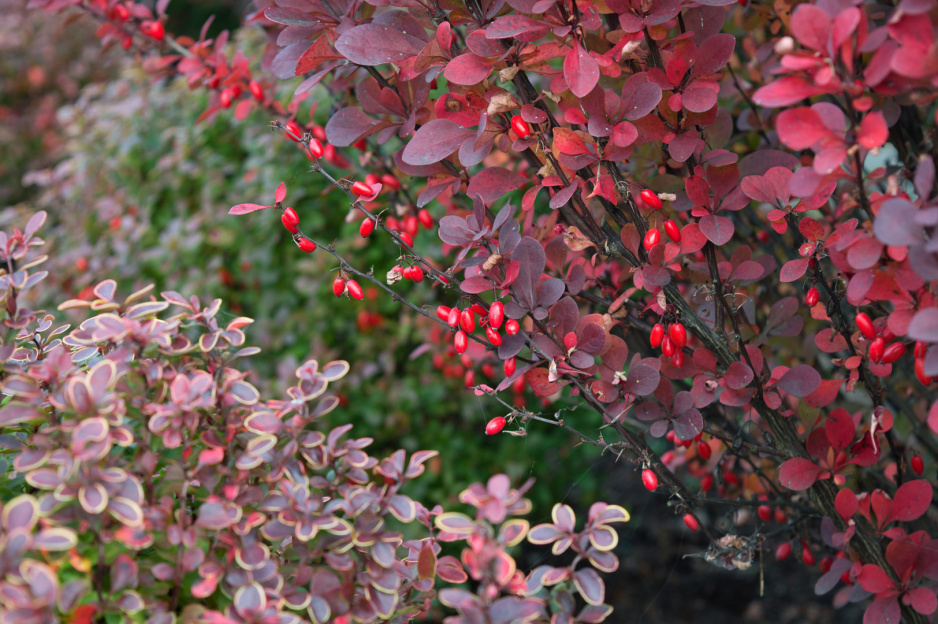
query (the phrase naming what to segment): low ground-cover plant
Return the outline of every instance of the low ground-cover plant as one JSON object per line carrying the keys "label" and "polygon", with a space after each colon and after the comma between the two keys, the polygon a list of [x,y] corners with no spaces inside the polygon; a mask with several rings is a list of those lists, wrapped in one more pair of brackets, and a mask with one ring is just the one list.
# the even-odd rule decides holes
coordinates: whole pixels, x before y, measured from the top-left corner
{"label": "low ground-cover plant", "polygon": [[[552,613],[598,623],[610,613],[598,572],[616,569],[616,532],[608,525],[629,520],[624,508],[596,503],[579,531],[571,508],[557,504],[552,522],[532,528],[523,517],[532,507],[524,495],[532,483],[515,490],[503,474],[463,491],[460,501],[476,510],[472,515],[427,507],[406,495],[406,484],[421,475],[437,451],[395,452],[381,460],[366,453],[372,439],[353,437],[350,423],[329,425],[340,400],[328,388],[349,371],[345,361],[303,363],[283,400],[263,400],[238,366],[259,349],[245,345],[250,318],[219,320],[220,299],[207,303],[169,290],[156,297],[149,287],[123,297],[113,279],[98,283],[90,300],[65,300],[59,309],[84,309],[87,317],[75,327],[24,306],[26,292],[43,286],[40,228],[46,215],[39,211],[22,230],[0,233],[4,335],[0,424],[6,469],[0,517],[0,623],[32,622],[264,623],[405,621],[430,609],[438,582],[469,587],[442,589],[440,600],[469,620],[501,622],[544,620]],[[508,551],[526,538],[537,544],[555,543],[555,555],[571,548],[578,555],[564,566],[542,566],[526,577]],[[465,542],[459,557],[440,552],[446,542]]]}

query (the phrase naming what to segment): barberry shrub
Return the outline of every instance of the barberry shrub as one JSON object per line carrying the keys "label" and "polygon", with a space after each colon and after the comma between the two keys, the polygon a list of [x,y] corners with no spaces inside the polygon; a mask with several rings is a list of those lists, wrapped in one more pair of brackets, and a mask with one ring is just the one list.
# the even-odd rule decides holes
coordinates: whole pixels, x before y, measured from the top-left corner
{"label": "barberry shrub", "polygon": [[[312,175],[324,177],[356,218],[377,220],[369,244],[394,244],[401,251],[397,266],[365,270],[332,235],[302,225],[315,206],[297,207],[296,246],[334,257],[342,279],[371,282],[396,301],[436,322],[436,337],[453,335],[452,355],[481,367],[512,359],[511,374],[491,388],[466,371],[465,384],[511,410],[487,432],[520,434],[538,423],[559,426],[633,464],[649,491],[668,493],[684,523],[709,541],[704,559],[731,569],[748,569],[770,538],[779,559],[790,557],[795,541],[807,567],[823,552],[818,594],[838,589],[835,605],[868,600],[864,623],[925,622],[938,608],[933,481],[912,456],[938,460],[938,407],[932,378],[938,377],[938,336],[934,116],[938,71],[934,1],[903,0],[887,9],[872,3],[782,3],[571,0],[321,2],[317,0],[258,0],[252,19],[271,35],[266,65],[274,79],[304,78],[293,97],[326,88],[333,104],[328,123],[303,125],[278,102],[258,97],[245,59],[223,55],[225,39],[177,39],[153,27],[168,3],[114,20],[110,3],[74,1],[102,21],[101,38],[166,53],[148,62],[156,73],[178,72],[213,94],[204,116],[267,107],[281,131],[309,155]],[[749,535],[712,535],[705,516],[724,502],[757,508],[759,522]],[[519,395],[526,385],[546,402],[570,396],[596,415],[542,416]],[[423,209],[433,209],[441,254],[416,253],[413,238]],[[281,216],[289,207],[279,198],[271,205],[240,203],[229,211],[257,227],[266,210]],[[445,319],[423,300],[432,284],[450,312]],[[505,333],[487,323],[493,302],[504,305]],[[59,1],[32,0],[32,5],[59,10]]]}
{"label": "barberry shrub", "polygon": [[[553,522],[532,527],[523,517],[532,507],[524,495],[532,481],[516,490],[504,474],[464,490],[459,500],[475,510],[470,514],[427,507],[405,494],[407,484],[421,475],[437,451],[395,452],[381,460],[366,453],[372,439],[352,437],[350,424],[326,425],[339,400],[327,390],[348,372],[348,362],[303,363],[284,399],[264,401],[237,366],[260,349],[246,345],[247,317],[219,320],[220,299],[207,304],[170,290],[156,297],[148,287],[122,298],[113,279],[96,285],[93,298],[65,300],[59,310],[85,310],[86,318],[75,328],[24,304],[30,291],[41,288],[46,276],[37,233],[47,215],[37,212],[22,231],[0,232],[0,298],[4,308],[0,424],[6,471],[0,514],[0,619],[3,624],[74,622],[216,623],[399,622],[427,612],[441,583],[440,601],[471,621],[545,621],[553,616],[598,623],[610,613],[600,572],[617,568],[615,524],[630,519],[624,508],[596,503],[579,531],[571,508],[557,504]],[[556,555],[570,548],[578,555],[564,565],[539,567],[529,576],[519,569],[509,551],[526,538],[533,544],[553,544]],[[446,542],[462,542],[460,557],[441,552]]]}

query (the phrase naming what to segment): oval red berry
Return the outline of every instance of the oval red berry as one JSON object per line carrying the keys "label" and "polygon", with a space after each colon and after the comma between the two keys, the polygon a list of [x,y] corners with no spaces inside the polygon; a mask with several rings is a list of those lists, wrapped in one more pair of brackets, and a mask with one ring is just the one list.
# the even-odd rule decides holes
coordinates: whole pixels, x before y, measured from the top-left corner
{"label": "oval red berry", "polygon": [[513,335],[517,334],[520,330],[520,324],[517,320],[511,319],[506,322],[505,327],[506,334]]}
{"label": "oval red berry", "polygon": [[520,116],[514,116],[511,121],[511,125],[512,129],[519,138],[523,139],[528,137],[531,132],[529,124]]}
{"label": "oval red berry", "polygon": [[450,311],[449,315],[447,319],[447,324],[451,327],[455,327],[459,325],[461,313],[459,309],[454,307]]}
{"label": "oval red berry", "polygon": [[333,292],[336,297],[339,297],[344,294],[346,287],[346,283],[343,278],[339,277],[334,281],[333,286]]}
{"label": "oval red berry", "polygon": [[498,331],[490,326],[486,328],[486,336],[493,346],[499,347],[502,343],[502,338]]}
{"label": "oval red berry", "polygon": [[656,210],[662,208],[663,204],[661,200],[652,190],[648,189],[644,189],[640,194],[641,199],[650,207]]}
{"label": "oval red berry", "polygon": [[760,505],[757,510],[758,515],[760,519],[764,522],[770,522],[772,518],[772,508],[767,505]]}
{"label": "oval red berry", "polygon": [[807,291],[806,298],[806,302],[809,307],[813,307],[818,303],[819,299],[819,292],[817,288],[813,287]]}
{"label": "oval red berry", "polygon": [[354,299],[360,301],[363,299],[364,295],[363,291],[360,285],[354,280],[349,280],[347,283],[347,289],[350,296]]}
{"label": "oval red berry", "polygon": [[476,326],[475,321],[475,315],[469,308],[461,312],[459,325],[466,333],[470,333],[474,332]]}
{"label": "oval red berry", "polygon": [[316,250],[316,244],[311,240],[307,238],[299,238],[296,242],[300,250],[306,253],[310,253]]}
{"label": "oval red berry", "polygon": [[871,361],[877,363],[881,361],[883,357],[885,348],[885,342],[882,337],[876,337],[870,344],[868,355]]}
{"label": "oval red berry", "polygon": [[904,344],[900,342],[896,342],[889,345],[883,353],[882,362],[887,364],[891,364],[897,361],[903,357],[906,351],[906,348]]}
{"label": "oval red berry", "polygon": [[515,373],[516,369],[516,358],[512,357],[505,360],[503,367],[504,372],[506,377],[510,377]]}
{"label": "oval red berry", "polygon": [[642,479],[644,487],[650,491],[656,490],[658,486],[658,480],[656,474],[650,469],[645,468],[642,473]]}
{"label": "oval red berry", "polygon": [[351,187],[351,191],[354,195],[370,197],[374,192],[371,186],[361,181],[355,181]]}
{"label": "oval red berry", "polygon": [[662,341],[661,345],[662,351],[665,356],[669,358],[673,357],[676,351],[676,348],[673,341],[671,340],[670,336],[665,336]]}
{"label": "oval red berry", "polygon": [[[291,121],[286,124],[285,138],[292,141],[296,142],[300,141],[304,134],[304,132],[300,125],[294,121]],[[321,144],[320,147],[321,150]]]}
{"label": "oval red berry", "polygon": [[288,207],[283,212],[281,218],[282,223],[287,230],[293,234],[297,233],[300,220],[297,213],[292,207]]}
{"label": "oval red berry", "polygon": [[650,336],[650,344],[652,348],[658,348],[661,344],[665,334],[665,329],[662,323],[657,323],[652,329]]}
{"label": "oval red berry", "polygon": [[664,227],[665,231],[671,240],[676,243],[681,243],[681,231],[677,223],[673,220],[670,219],[665,222]]}
{"label": "oval red berry", "polygon": [[322,158],[324,154],[324,149],[322,144],[319,140],[315,138],[311,138],[309,142],[309,149],[311,154],[316,158]]}
{"label": "oval red berry", "polygon": [[922,457],[918,455],[913,455],[910,461],[911,468],[912,468],[916,475],[921,475],[924,470],[924,462]]}
{"label": "oval red berry", "polygon": [[421,225],[426,229],[433,229],[434,223],[432,216],[427,209],[422,209],[417,213],[417,217]]}
{"label": "oval red berry", "polygon": [[468,338],[467,334],[462,329],[456,332],[454,339],[454,347],[457,353],[460,354],[464,353],[468,347]]}
{"label": "oval red berry", "polygon": [[264,100],[264,92],[261,86],[257,81],[251,80],[248,85],[249,90],[253,97],[258,100]]}
{"label": "oval red berry", "polygon": [[485,429],[486,435],[494,435],[500,433],[504,429],[506,422],[505,417],[499,416],[490,420],[487,424]]}
{"label": "oval red berry", "polygon": [[858,328],[864,337],[868,340],[873,340],[876,336],[875,328],[869,316],[865,313],[859,313],[856,317],[856,323]]}
{"label": "oval red berry", "polygon": [[369,217],[362,221],[359,232],[361,237],[367,237],[374,231],[375,227],[375,221]]}
{"label": "oval red berry", "polygon": [[685,524],[691,531],[695,531],[699,530],[699,524],[696,518],[691,514],[689,513],[684,515],[683,520]]}
{"label": "oval red berry", "polygon": [[488,315],[489,325],[497,330],[502,325],[504,318],[504,305],[500,302],[496,301],[489,307]]}
{"label": "oval red berry", "polygon": [[413,248],[413,240],[411,236],[406,232],[398,232],[398,235],[403,243],[409,247]]}
{"label": "oval red berry", "polygon": [[687,334],[685,326],[681,323],[677,323],[670,325],[668,330],[669,336],[677,349],[683,349],[687,343]]}
{"label": "oval red berry", "polygon": [[394,190],[398,190],[401,188],[401,184],[399,180],[394,176],[390,174],[383,174],[380,179],[382,184]]}
{"label": "oval red berry", "polygon": [[703,441],[698,441],[696,446],[698,455],[705,461],[710,459],[712,452],[710,445]]}
{"label": "oval red berry", "polygon": [[644,247],[648,252],[656,245],[660,242],[660,231],[656,228],[652,228],[647,231],[644,240]]}
{"label": "oval red berry", "polygon": [[792,549],[790,542],[785,542],[778,547],[775,552],[775,558],[779,561],[785,560],[791,555]]}

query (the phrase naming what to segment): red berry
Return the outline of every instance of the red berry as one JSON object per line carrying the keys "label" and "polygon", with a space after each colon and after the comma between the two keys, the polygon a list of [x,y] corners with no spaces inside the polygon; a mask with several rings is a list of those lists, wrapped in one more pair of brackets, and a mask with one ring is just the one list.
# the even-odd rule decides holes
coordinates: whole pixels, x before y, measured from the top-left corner
{"label": "red berry", "polygon": [[464,353],[468,347],[468,336],[462,329],[456,332],[454,339],[454,347],[457,353],[460,354]]}
{"label": "red berry", "polygon": [[822,574],[826,574],[830,570],[832,566],[833,560],[830,556],[823,557],[819,565],[819,570]]}
{"label": "red berry", "polygon": [[512,357],[505,360],[503,367],[504,372],[506,377],[510,377],[515,373],[516,369],[516,358]]}
{"label": "red berry", "polygon": [[520,116],[515,115],[511,120],[511,125],[512,129],[518,137],[522,139],[526,138],[530,135],[531,131],[529,124]]}
{"label": "red berry", "polygon": [[858,328],[864,337],[868,340],[873,340],[876,336],[875,328],[869,316],[865,313],[860,312],[856,317],[856,323]]}
{"label": "red berry", "polygon": [[520,330],[520,325],[518,321],[513,319],[511,319],[506,322],[505,327],[506,334],[513,335],[517,334]]}
{"label": "red berry", "polygon": [[684,352],[679,350],[674,355],[671,359],[673,366],[677,368],[682,368],[684,361]]}
{"label": "red berry", "polygon": [[[304,131],[298,123],[294,121],[289,121],[285,127],[285,138],[297,142],[303,137]],[[321,149],[321,143],[320,145],[320,151]]]}
{"label": "red berry", "polygon": [[337,277],[333,284],[333,292],[336,297],[340,297],[344,294],[346,287],[346,281],[341,277]]}
{"label": "red berry", "polygon": [[326,133],[325,129],[319,125],[314,125],[311,131],[312,135],[319,140],[324,142],[327,140]]}
{"label": "red berry", "polygon": [[652,348],[658,348],[661,344],[665,334],[665,329],[662,323],[657,323],[652,329],[650,336],[650,344]]}
{"label": "red berry", "polygon": [[701,490],[706,492],[710,491],[713,487],[714,483],[714,479],[712,474],[705,474],[701,479],[700,484]]}
{"label": "red berry", "polygon": [[363,299],[364,295],[363,291],[360,285],[354,280],[349,280],[347,283],[347,290],[350,296],[354,299],[360,301]]}
{"label": "red berry", "polygon": [[461,312],[459,325],[466,333],[470,333],[474,332],[476,326],[475,321],[475,315],[469,308]]}
{"label": "red berry", "polygon": [[412,237],[417,235],[419,227],[419,222],[416,216],[409,214],[404,218],[402,226],[403,230],[407,233]]}
{"label": "red berry", "polygon": [[113,7],[109,15],[110,19],[121,21],[126,21],[130,16],[129,10],[123,5],[120,4]]}
{"label": "red berry", "polygon": [[404,279],[412,279],[413,275],[413,267],[409,266],[404,268],[401,272],[402,275]]}
{"label": "red berry", "polygon": [[413,240],[411,236],[406,232],[398,232],[398,236],[405,245],[412,248],[413,246]]}
{"label": "red berry", "polygon": [[669,336],[677,349],[683,349],[687,343],[687,334],[686,329],[682,323],[676,323],[669,326],[668,330]]}
{"label": "red berry", "polygon": [[498,331],[490,326],[486,328],[486,335],[489,341],[496,347],[502,345],[502,338]]}
{"label": "red berry", "polygon": [[673,357],[676,351],[676,348],[670,336],[665,336],[662,341],[661,347],[664,355],[669,358]]}
{"label": "red berry", "polygon": [[488,319],[490,327],[497,329],[501,326],[504,319],[504,307],[502,303],[496,300],[490,307],[488,313]]}
{"label": "red berry", "polygon": [[802,556],[803,562],[808,566],[813,566],[815,563],[815,557],[812,551],[808,547],[806,542],[802,541],[802,549],[803,547]]}
{"label": "red berry", "polygon": [[696,446],[697,452],[701,459],[705,461],[710,459],[712,452],[710,445],[703,441],[698,441]]}
{"label": "red berry", "polygon": [[310,138],[309,145],[309,150],[312,155],[316,158],[322,158],[324,154],[324,149],[322,143],[318,139],[314,138]]}
{"label": "red berry", "polygon": [[447,324],[451,327],[456,327],[460,323],[461,312],[458,308],[454,307],[450,311],[449,315],[447,319]]}
{"label": "red berry", "polygon": [[889,345],[885,350],[882,357],[882,363],[891,364],[897,361],[904,356],[906,349],[905,345],[900,342],[896,342]]}
{"label": "red berry", "polygon": [[695,531],[699,530],[699,525],[697,520],[692,514],[688,513],[683,516],[683,520],[685,524],[691,531]]}
{"label": "red berry", "polygon": [[926,343],[922,341],[916,341],[913,354],[915,359],[924,358],[927,353],[928,347]]}
{"label": "red berry", "polygon": [[764,243],[768,242],[769,238],[769,234],[768,232],[764,230],[760,230],[756,235],[757,240],[758,240],[763,243]]}
{"label": "red berry", "polygon": [[780,508],[776,507],[773,512],[774,518],[776,523],[783,523],[787,520],[787,516],[785,512]]}
{"label": "red berry", "polygon": [[912,469],[916,475],[921,475],[924,470],[924,462],[921,456],[916,454],[911,457],[910,464]]}
{"label": "red berry", "polygon": [[121,36],[121,47],[125,50],[129,50],[133,44],[133,37],[126,33]]}
{"label": "red berry", "polygon": [[251,80],[248,85],[249,90],[253,97],[261,102],[264,98],[264,92],[262,87],[257,81]]}
{"label": "red berry", "polygon": [[299,238],[296,242],[300,250],[306,253],[310,253],[314,251],[317,247],[315,243],[311,240],[307,238]]}
{"label": "red berry", "polygon": [[877,337],[871,342],[868,353],[869,357],[872,362],[880,362],[884,354],[885,342],[882,337]]}
{"label": "red berry", "polygon": [[664,227],[665,231],[672,241],[676,243],[681,243],[681,231],[675,220],[669,219],[665,222]]}
{"label": "red berry", "polygon": [[654,209],[657,210],[662,208],[663,204],[661,200],[652,190],[648,189],[643,189],[640,194],[641,199],[649,206]]}
{"label": "red berry", "polygon": [[140,30],[144,35],[156,40],[161,41],[164,39],[165,33],[164,27],[162,23],[158,21],[146,20],[141,23]]}
{"label": "red berry", "polygon": [[281,220],[285,228],[290,232],[295,234],[298,230],[298,226],[300,222],[298,215],[292,207],[288,207],[282,212]]}
{"label": "red berry", "polygon": [[577,336],[575,332],[568,332],[563,339],[564,346],[567,351],[574,349],[578,344],[577,340]]}
{"label": "red berry", "polygon": [[448,318],[452,308],[445,306],[438,306],[436,310],[436,314],[439,319],[445,322]]}
{"label": "red berry", "polygon": [[487,317],[489,311],[479,303],[473,303],[470,308],[474,313],[480,317]]}
{"label": "red berry", "polygon": [[657,490],[658,485],[658,480],[656,474],[650,469],[645,468],[642,473],[642,480],[645,488],[651,491]]}
{"label": "red berry", "polygon": [[915,358],[914,368],[917,379],[924,385],[928,385],[932,383],[933,379],[925,374],[925,358]]}
{"label": "red berry", "polygon": [[789,542],[785,542],[778,547],[775,552],[775,556],[778,561],[781,561],[786,559],[790,556],[792,551],[792,547]]}
{"label": "red berry", "polygon": [[374,231],[375,227],[375,221],[370,217],[361,222],[359,233],[363,238],[367,237]]}
{"label": "red berry", "polygon": [[233,91],[229,88],[224,88],[221,92],[219,97],[221,106],[225,108],[229,108],[232,104],[234,99]]}
{"label": "red berry", "polygon": [[390,174],[383,174],[380,179],[382,184],[393,190],[400,190],[401,184],[399,180],[394,176]]}
{"label": "red berry", "polygon": [[819,299],[819,292],[817,288],[813,287],[807,291],[806,298],[806,302],[809,307],[813,307],[818,303]]}
{"label": "red berry", "polygon": [[467,370],[464,376],[464,383],[465,387],[470,388],[474,387],[475,383],[475,376],[473,370]]}
{"label": "red berry", "polygon": [[365,139],[363,139],[354,144],[354,147],[359,150],[364,152],[367,148],[367,145]]}
{"label": "red berry", "polygon": [[432,229],[434,225],[434,222],[432,217],[428,210],[424,209],[420,209],[417,214],[417,218],[420,224],[426,229]]}
{"label": "red berry", "polygon": [[237,84],[234,84],[229,87],[231,91],[234,98],[237,99],[241,94],[242,90],[240,84],[235,83]]}
{"label": "red berry", "polygon": [[424,274],[423,270],[419,267],[412,267],[411,275],[411,279],[416,283],[422,282],[424,278]]}
{"label": "red berry", "polygon": [[355,181],[351,187],[351,191],[354,195],[361,196],[365,196],[370,197],[374,192],[371,186],[361,181]]}
{"label": "red berry", "polygon": [[656,245],[660,242],[660,231],[656,228],[652,228],[647,231],[644,240],[644,247],[648,252]]}
{"label": "red berry", "polygon": [[763,522],[767,522],[771,521],[772,515],[772,510],[770,506],[766,505],[760,505],[757,510],[758,516]]}
{"label": "red berry", "polygon": [[505,417],[499,416],[490,420],[487,424],[485,429],[486,435],[494,435],[500,433],[504,429],[506,422]]}
{"label": "red berry", "polygon": [[370,173],[365,176],[365,183],[370,186],[373,186],[380,183],[380,176]]}

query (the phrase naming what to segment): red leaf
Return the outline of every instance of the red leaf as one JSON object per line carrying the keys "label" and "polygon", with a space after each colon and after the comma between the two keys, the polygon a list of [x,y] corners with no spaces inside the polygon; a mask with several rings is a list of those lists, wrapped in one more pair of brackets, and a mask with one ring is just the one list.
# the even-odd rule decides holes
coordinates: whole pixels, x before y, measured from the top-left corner
{"label": "red leaf", "polygon": [[820,374],[813,368],[807,365],[801,364],[792,368],[783,375],[779,380],[776,385],[790,394],[797,397],[804,397],[812,393],[820,386],[821,380]]}
{"label": "red leaf", "polygon": [[573,49],[566,56],[563,63],[564,77],[573,94],[578,98],[582,98],[589,94],[597,84],[599,79],[599,68],[597,62],[579,42],[575,41]]}
{"label": "red leaf", "polygon": [[797,76],[786,76],[760,88],[753,95],[753,101],[758,105],[770,108],[784,107],[797,103],[802,100],[826,92],[824,88]]}
{"label": "red leaf", "polygon": [[838,408],[832,411],[828,417],[825,428],[826,436],[831,445],[835,451],[841,451],[847,448],[853,441],[855,433],[855,425],[851,416],[846,410]]}
{"label": "red leaf", "polygon": [[699,220],[700,231],[713,243],[718,246],[723,245],[731,239],[735,230],[732,220],[727,217],[712,215],[706,215]]}
{"label": "red leaf", "polygon": [[894,582],[882,568],[874,564],[865,564],[857,578],[858,582],[863,589],[874,594],[882,593],[894,588]]}
{"label": "red leaf", "polygon": [[790,25],[792,33],[801,45],[819,52],[826,52],[830,28],[830,19],[824,11],[817,7],[809,4],[803,4],[798,6],[792,15]]}
{"label": "red leaf", "polygon": [[785,263],[780,272],[780,282],[792,282],[802,277],[808,268],[809,260],[805,258],[799,258]]}
{"label": "red leaf", "polygon": [[548,379],[549,373],[547,369],[543,368],[534,368],[525,373],[525,378],[530,386],[537,396],[542,397],[549,396],[557,392],[570,382],[550,382]]}
{"label": "red leaf", "polygon": [[839,515],[846,521],[850,519],[856,512],[858,508],[858,501],[854,492],[846,488],[839,491],[835,499],[835,507]]}
{"label": "red leaf", "polygon": [[902,521],[906,522],[914,520],[922,516],[931,504],[933,493],[931,485],[926,480],[916,480],[904,483],[896,492],[888,518],[884,524],[893,521]]}
{"label": "red leaf", "polygon": [[446,79],[455,84],[469,86],[477,84],[483,81],[492,70],[492,66],[487,59],[472,53],[468,52],[457,57],[448,63],[444,72]]}
{"label": "red leaf", "polygon": [[335,48],[349,60],[359,65],[372,66],[399,61],[416,55],[424,48],[424,43],[416,37],[400,31],[390,25],[375,23],[356,26],[346,31],[335,43]]}
{"label": "red leaf", "polygon": [[263,209],[272,208],[271,206],[267,206],[247,203],[245,204],[240,204],[233,207],[229,210],[229,215],[241,215],[248,214],[255,211]]}
{"label": "red leaf", "polygon": [[284,182],[281,182],[275,192],[275,202],[279,203],[280,202],[284,201],[287,192],[286,187]]}
{"label": "red leaf", "polygon": [[502,167],[491,167],[481,171],[473,176],[468,186],[466,193],[469,197],[480,195],[484,203],[490,205],[508,193],[519,188],[530,181],[529,180]]}
{"label": "red leaf", "polygon": [[867,149],[872,149],[880,147],[888,140],[889,132],[883,113],[876,111],[865,116],[860,124],[857,136],[857,142],[863,147]]}
{"label": "red leaf", "polygon": [[794,491],[802,491],[811,487],[825,471],[806,458],[795,457],[790,459],[783,463],[779,470],[779,481],[785,487]]}
{"label": "red leaf", "polygon": [[786,110],[779,115],[776,126],[780,141],[789,148],[795,150],[801,150],[809,148],[822,139],[831,135],[832,131],[824,124],[818,112],[811,108],[805,107],[800,107]]}
{"label": "red leaf", "polygon": [[933,589],[928,587],[918,587],[908,592],[903,600],[907,603],[911,605],[914,610],[923,615],[930,615],[938,609],[938,598],[935,594]]}

